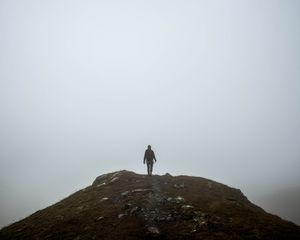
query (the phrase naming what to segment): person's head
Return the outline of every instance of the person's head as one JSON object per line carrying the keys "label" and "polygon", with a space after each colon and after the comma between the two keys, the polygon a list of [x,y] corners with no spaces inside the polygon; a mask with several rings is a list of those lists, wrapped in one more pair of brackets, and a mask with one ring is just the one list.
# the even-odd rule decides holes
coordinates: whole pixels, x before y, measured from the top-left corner
{"label": "person's head", "polygon": [[151,145],[148,145],[148,149],[151,149]]}

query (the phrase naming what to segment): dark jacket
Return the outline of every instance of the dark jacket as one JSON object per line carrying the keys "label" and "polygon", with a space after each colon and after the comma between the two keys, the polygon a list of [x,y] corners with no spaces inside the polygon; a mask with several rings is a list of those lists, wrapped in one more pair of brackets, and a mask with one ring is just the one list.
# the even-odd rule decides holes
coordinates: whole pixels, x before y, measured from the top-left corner
{"label": "dark jacket", "polygon": [[144,164],[146,160],[149,161],[153,161],[153,158],[156,162],[156,158],[153,150],[151,149],[146,149],[144,157]]}

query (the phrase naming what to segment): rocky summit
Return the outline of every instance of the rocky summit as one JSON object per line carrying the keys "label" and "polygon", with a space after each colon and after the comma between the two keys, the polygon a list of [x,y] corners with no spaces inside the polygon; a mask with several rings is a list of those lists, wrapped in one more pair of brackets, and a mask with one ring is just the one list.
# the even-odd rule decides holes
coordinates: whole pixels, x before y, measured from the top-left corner
{"label": "rocky summit", "polygon": [[75,240],[86,239],[171,239],[200,239],[204,240],[217,239],[290,239],[300,239],[300,227],[292,223],[270,214],[249,201],[240,190],[204,178],[185,176],[171,176],[170,174],[149,176],[136,174],[128,171],[121,171],[98,176],[92,185],[75,193],[59,202],[35,213],[28,217],[0,230],[0,239],[71,239]]}

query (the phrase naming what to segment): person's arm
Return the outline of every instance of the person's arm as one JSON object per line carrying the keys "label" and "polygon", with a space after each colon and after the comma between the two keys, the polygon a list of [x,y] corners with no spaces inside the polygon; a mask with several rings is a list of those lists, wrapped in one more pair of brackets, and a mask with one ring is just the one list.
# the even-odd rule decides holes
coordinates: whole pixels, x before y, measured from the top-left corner
{"label": "person's arm", "polygon": [[153,157],[156,163],[156,161],[157,161],[153,150]]}
{"label": "person's arm", "polygon": [[145,164],[146,156],[146,152],[148,151],[145,151],[143,163]]}

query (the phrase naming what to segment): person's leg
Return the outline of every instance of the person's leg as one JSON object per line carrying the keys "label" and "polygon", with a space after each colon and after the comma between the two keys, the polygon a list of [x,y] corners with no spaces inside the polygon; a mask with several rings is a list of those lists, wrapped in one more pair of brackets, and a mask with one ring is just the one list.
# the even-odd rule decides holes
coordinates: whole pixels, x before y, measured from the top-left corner
{"label": "person's leg", "polygon": [[150,163],[151,162],[147,161],[147,172],[149,176],[150,174]]}
{"label": "person's leg", "polygon": [[153,161],[151,161],[150,164],[150,175],[152,175],[153,165]]}

